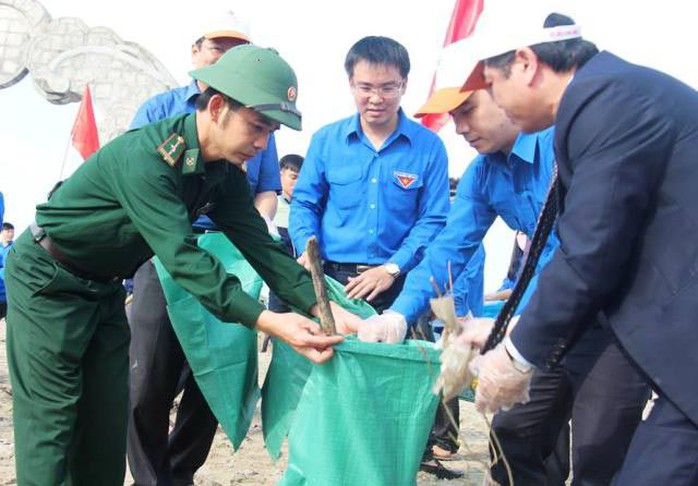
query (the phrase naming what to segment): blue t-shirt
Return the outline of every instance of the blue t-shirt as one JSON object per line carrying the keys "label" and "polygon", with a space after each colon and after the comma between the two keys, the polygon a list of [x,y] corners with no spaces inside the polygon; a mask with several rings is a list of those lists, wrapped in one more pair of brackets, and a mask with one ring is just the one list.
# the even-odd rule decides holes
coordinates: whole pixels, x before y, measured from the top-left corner
{"label": "blue t-shirt", "polygon": [[[130,128],[134,129],[153,122],[181,114],[195,112],[196,99],[201,92],[195,80],[188,85],[172,89],[154,96],[142,104],[131,123]],[[273,191],[277,193],[281,191],[280,173],[275,138],[272,134],[269,138],[266,150],[260,152],[253,158],[246,162],[246,172],[251,194],[255,195],[262,192]],[[214,225],[208,217],[202,216],[193,225],[205,229],[213,229]]]}
{"label": "blue t-shirt", "polygon": [[8,254],[12,245],[12,241],[6,246],[0,245],[0,302],[6,302],[6,294],[4,281],[5,273],[5,266]]}
{"label": "blue t-shirt", "polygon": [[408,119],[400,109],[397,128],[377,151],[360,128],[359,114],[325,126],[313,135],[292,197],[289,230],[295,248],[303,250],[309,237],[318,235],[322,257],[329,261],[378,265],[389,261],[397,264],[403,272],[409,271],[421,259],[425,247],[444,225],[449,206],[447,155],[442,141],[431,131]]}
{"label": "blue t-shirt", "polygon": [[[428,247],[423,261],[408,276],[403,290],[390,309],[407,316],[408,322],[414,322],[427,307],[429,300],[435,293],[430,282],[430,278],[443,287],[448,280],[447,262],[451,262],[451,269],[454,280],[459,276],[481,244],[485,235],[498,215],[512,229],[521,231],[532,239],[539,215],[546,198],[554,168],[553,128],[532,134],[520,134],[508,156],[500,152],[477,156],[466,170],[459,183],[456,196],[449,213],[446,227]],[[537,270],[519,306],[519,312],[526,304],[536,286],[538,273],[551,258],[559,240],[551,234],[537,266]]]}
{"label": "blue t-shirt", "polygon": [[480,317],[483,315],[484,299],[484,275],[485,253],[483,245],[480,245],[467,265],[465,269],[455,280],[453,284],[453,294],[456,316],[460,317],[464,317],[470,314],[474,317]]}

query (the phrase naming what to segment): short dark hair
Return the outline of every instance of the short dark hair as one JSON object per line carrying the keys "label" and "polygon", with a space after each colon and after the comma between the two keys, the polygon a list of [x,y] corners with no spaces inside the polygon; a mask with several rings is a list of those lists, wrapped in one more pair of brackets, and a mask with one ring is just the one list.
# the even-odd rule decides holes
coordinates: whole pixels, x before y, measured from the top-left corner
{"label": "short dark hair", "polygon": [[16,228],[11,223],[7,222],[3,222],[2,226],[2,230],[13,230]]}
{"label": "short dark hair", "polygon": [[[574,38],[561,41],[543,43],[530,46],[533,51],[540,60],[549,66],[554,72],[563,73],[582,66],[590,59],[599,52],[595,44],[581,38]],[[510,73],[510,69],[515,57],[515,50],[484,60],[486,65],[500,70],[507,78]],[[571,17],[558,13],[552,13],[547,16],[543,28],[576,24]]]}
{"label": "short dark hair", "polygon": [[245,105],[233,99],[226,95],[211,87],[207,87],[205,91],[200,94],[196,99],[195,107],[197,111],[204,111],[208,105],[209,102],[212,97],[217,94],[223,97],[226,101],[230,107],[231,111],[235,111]]}
{"label": "short dark hair", "polygon": [[395,66],[399,71],[402,78],[406,78],[410,70],[410,65],[409,54],[404,46],[391,38],[379,36],[367,36],[356,42],[350,49],[346,56],[344,65],[346,73],[349,77],[353,76],[355,65],[362,60],[366,61],[370,64],[379,64],[391,66]]}
{"label": "short dark hair", "polygon": [[302,166],[304,161],[304,157],[297,154],[288,154],[279,159],[279,165],[281,170],[286,169],[291,170],[295,172],[299,172]]}

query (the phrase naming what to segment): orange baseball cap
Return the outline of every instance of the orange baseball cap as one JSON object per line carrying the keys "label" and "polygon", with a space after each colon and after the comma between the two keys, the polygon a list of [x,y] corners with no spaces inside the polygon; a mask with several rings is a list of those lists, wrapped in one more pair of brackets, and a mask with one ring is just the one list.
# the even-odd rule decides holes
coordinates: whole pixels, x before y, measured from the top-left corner
{"label": "orange baseball cap", "polygon": [[469,98],[473,91],[461,91],[461,87],[451,87],[449,88],[443,88],[434,92],[421,108],[415,113],[414,117],[422,117],[431,114],[439,114],[448,113],[454,110]]}

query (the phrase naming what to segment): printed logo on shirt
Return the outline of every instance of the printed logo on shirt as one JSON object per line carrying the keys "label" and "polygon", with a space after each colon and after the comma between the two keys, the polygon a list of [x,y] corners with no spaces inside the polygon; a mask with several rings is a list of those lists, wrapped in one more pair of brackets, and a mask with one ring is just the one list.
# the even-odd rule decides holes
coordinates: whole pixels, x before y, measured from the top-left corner
{"label": "printed logo on shirt", "polygon": [[419,179],[419,175],[402,172],[394,171],[394,175],[402,187],[406,189],[408,188]]}

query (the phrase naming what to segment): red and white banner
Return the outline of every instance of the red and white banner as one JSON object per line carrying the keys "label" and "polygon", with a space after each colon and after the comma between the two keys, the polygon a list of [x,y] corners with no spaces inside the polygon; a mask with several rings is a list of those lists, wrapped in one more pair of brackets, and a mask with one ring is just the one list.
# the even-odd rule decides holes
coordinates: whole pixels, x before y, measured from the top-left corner
{"label": "red and white banner", "polygon": [[[484,0],[456,0],[456,2],[446,34],[444,42],[444,47],[471,35],[482,12]],[[432,114],[421,117],[421,123],[437,133],[448,121],[448,114]],[[430,89],[429,96],[434,92],[435,87],[436,75],[435,75]]]}

